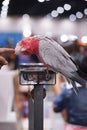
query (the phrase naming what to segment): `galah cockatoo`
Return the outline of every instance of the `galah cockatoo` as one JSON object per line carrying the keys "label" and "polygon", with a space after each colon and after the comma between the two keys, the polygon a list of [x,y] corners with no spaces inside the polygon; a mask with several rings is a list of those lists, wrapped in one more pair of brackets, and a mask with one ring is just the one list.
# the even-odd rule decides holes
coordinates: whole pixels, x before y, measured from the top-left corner
{"label": "galah cockatoo", "polygon": [[75,81],[82,85],[82,86],[86,87],[87,85],[86,80],[79,76],[78,71],[78,69],[76,65],[73,61],[71,57],[65,50],[62,46],[52,39],[45,36],[32,36],[34,37],[24,38],[17,43],[15,50],[15,54],[17,55],[22,54],[26,55],[35,54],[38,58],[40,62],[44,63],[44,65],[51,69],[55,72],[58,73],[58,72],[65,76],[66,78],[70,80],[76,93],[77,93],[78,90],[76,86]]}

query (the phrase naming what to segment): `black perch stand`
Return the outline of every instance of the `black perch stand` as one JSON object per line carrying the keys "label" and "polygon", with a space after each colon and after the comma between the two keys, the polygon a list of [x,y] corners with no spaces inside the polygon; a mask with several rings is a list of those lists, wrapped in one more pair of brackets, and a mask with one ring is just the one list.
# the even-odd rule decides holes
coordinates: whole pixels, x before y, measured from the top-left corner
{"label": "black perch stand", "polygon": [[24,63],[20,65],[19,81],[21,85],[33,85],[34,87],[34,88],[31,92],[31,94],[29,91],[29,130],[43,130],[43,99],[46,95],[46,91],[45,90],[44,85],[54,85],[56,81],[56,75],[52,70],[48,70],[47,67],[46,67],[41,63],[32,63],[26,64]]}

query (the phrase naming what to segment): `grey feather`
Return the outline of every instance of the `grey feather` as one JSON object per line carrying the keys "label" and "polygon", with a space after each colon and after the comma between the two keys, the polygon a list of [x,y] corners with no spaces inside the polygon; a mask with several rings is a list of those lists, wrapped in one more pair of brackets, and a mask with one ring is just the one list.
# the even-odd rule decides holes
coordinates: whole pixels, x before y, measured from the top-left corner
{"label": "grey feather", "polygon": [[72,77],[72,73],[71,72],[77,71],[77,69],[74,63],[71,61],[70,56],[58,43],[54,41],[50,41],[50,40],[46,38],[42,38],[44,39],[40,40],[39,48],[39,52],[41,57],[44,62],[52,67],[56,72],[59,71],[57,72],[62,72],[66,75],[68,71],[70,77],[70,74]]}
{"label": "grey feather", "polygon": [[[71,56],[66,52],[62,46],[55,41],[47,37],[42,37],[40,40],[39,48],[39,52],[41,60],[45,62],[44,63],[51,67],[55,72],[59,72],[65,76],[66,77],[83,85],[87,86],[87,84],[85,80],[81,77],[78,75],[77,70],[78,70],[76,65],[75,64],[72,60]],[[74,88],[76,88],[74,83],[73,82]]]}

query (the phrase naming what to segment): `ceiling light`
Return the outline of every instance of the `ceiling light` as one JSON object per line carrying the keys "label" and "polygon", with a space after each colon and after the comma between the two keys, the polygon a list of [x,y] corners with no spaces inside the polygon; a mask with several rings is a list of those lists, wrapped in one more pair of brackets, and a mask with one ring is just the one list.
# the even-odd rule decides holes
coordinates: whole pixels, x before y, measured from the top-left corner
{"label": "ceiling light", "polygon": [[7,6],[8,5],[10,0],[4,0],[2,3],[2,5]]}
{"label": "ceiling light", "polygon": [[83,16],[83,14],[82,13],[78,11],[76,14],[77,19],[78,18],[82,18]]}
{"label": "ceiling light", "polygon": [[38,2],[44,2],[46,0],[38,0]]}
{"label": "ceiling light", "polygon": [[1,9],[4,10],[8,10],[8,6],[2,6]]}
{"label": "ceiling light", "polygon": [[57,17],[58,16],[58,12],[55,10],[54,9],[51,13],[52,18],[53,17]]}
{"label": "ceiling light", "polygon": [[70,21],[75,21],[76,20],[76,16],[73,14],[72,13],[69,17]]}
{"label": "ceiling light", "polygon": [[1,11],[1,17],[3,18],[7,17],[7,11]]}
{"label": "ceiling light", "polygon": [[4,0],[2,3],[1,11],[1,15],[0,13],[1,17],[5,18],[6,16],[7,18],[8,8],[8,7],[10,0]]}
{"label": "ceiling light", "polygon": [[64,8],[62,7],[58,7],[57,10],[58,13],[62,14],[64,12]]}
{"label": "ceiling light", "polygon": [[65,4],[64,7],[65,10],[68,11],[71,9],[71,5],[67,4]]}
{"label": "ceiling light", "polygon": [[30,17],[28,14],[23,14],[22,18],[24,21],[28,21]]}
{"label": "ceiling light", "polygon": [[84,9],[84,14],[87,15],[87,8]]}
{"label": "ceiling light", "polygon": [[25,37],[29,37],[31,34],[31,30],[27,29],[26,28],[23,32],[23,36]]}
{"label": "ceiling light", "polygon": [[87,43],[87,36],[83,36],[81,39],[81,40],[83,43]]}
{"label": "ceiling light", "polygon": [[60,36],[61,41],[63,42],[67,42],[68,40],[68,36],[64,34]]}

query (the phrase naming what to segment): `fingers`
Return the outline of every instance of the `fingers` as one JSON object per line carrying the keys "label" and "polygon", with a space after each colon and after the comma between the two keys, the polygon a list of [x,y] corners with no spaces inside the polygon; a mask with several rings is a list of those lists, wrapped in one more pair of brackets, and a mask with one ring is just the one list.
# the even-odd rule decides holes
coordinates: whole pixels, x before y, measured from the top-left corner
{"label": "fingers", "polygon": [[[7,53],[11,54],[15,52],[15,49],[11,48],[0,48],[0,55],[5,54],[3,53]],[[0,56],[0,68],[4,65],[8,64],[7,60],[2,56]]]}
{"label": "fingers", "polygon": [[0,48],[0,54],[2,54],[6,52],[13,53],[15,52],[15,49],[11,48]]}
{"label": "fingers", "polygon": [[4,57],[0,56],[0,68],[4,65],[8,64],[8,63]]}

